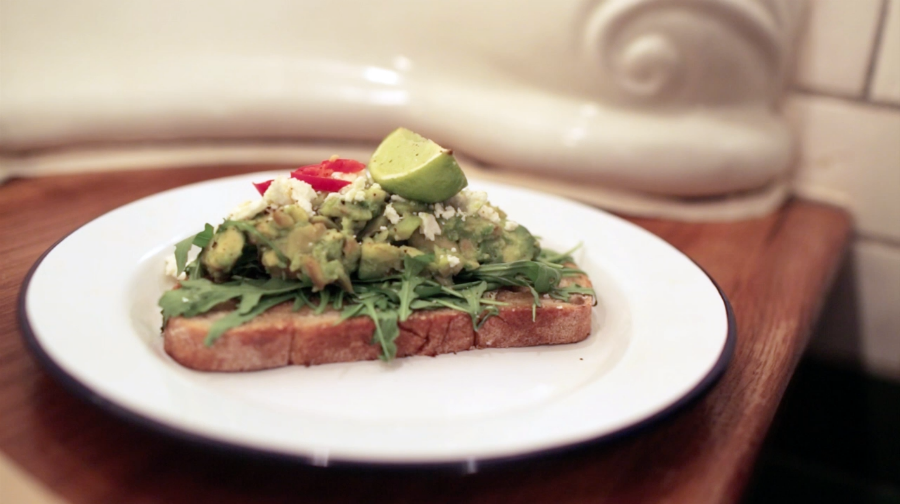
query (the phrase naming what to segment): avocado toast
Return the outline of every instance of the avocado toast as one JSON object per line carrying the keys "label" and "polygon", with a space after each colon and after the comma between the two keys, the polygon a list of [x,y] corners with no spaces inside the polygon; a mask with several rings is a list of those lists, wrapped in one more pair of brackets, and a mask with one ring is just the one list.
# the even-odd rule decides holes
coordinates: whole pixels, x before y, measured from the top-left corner
{"label": "avocado toast", "polygon": [[[160,298],[165,352],[186,367],[211,371],[244,371],[298,364],[306,365],[457,352],[476,348],[529,346],[578,342],[590,335],[590,315],[595,296],[586,275],[575,267],[569,255],[542,250],[535,236],[488,201],[486,193],[465,189],[466,179],[449,152],[407,130],[397,130],[376,151],[367,168],[357,161],[333,158],[256,185],[262,198],[239,204],[217,228],[210,227],[178,244],[168,270],[179,277],[179,284]],[[188,262],[188,250],[195,246],[201,249],[195,260]],[[440,184],[433,183],[437,171],[444,175]],[[443,201],[428,202],[437,193]],[[419,162],[429,166],[405,166]]]}

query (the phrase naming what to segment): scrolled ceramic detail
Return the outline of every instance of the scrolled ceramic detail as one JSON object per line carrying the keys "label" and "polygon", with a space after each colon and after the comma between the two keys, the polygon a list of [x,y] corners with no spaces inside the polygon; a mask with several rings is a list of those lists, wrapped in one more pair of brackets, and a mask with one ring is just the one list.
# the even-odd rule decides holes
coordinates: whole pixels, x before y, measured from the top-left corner
{"label": "scrolled ceramic detail", "polygon": [[622,89],[634,95],[644,97],[653,97],[658,96],[677,84],[684,69],[684,64],[680,52],[670,38],[658,33],[652,33],[643,35],[631,41],[620,53],[612,66],[614,76]]}
{"label": "scrolled ceramic detail", "polygon": [[[607,98],[616,101],[650,101],[654,103],[667,100],[698,103],[706,101],[735,102],[750,100],[772,100],[781,82],[785,58],[791,49],[783,43],[786,35],[781,11],[759,0],[607,0],[594,3],[584,28],[583,46],[586,53],[599,67]],[[746,65],[750,72],[742,72],[737,64]]]}

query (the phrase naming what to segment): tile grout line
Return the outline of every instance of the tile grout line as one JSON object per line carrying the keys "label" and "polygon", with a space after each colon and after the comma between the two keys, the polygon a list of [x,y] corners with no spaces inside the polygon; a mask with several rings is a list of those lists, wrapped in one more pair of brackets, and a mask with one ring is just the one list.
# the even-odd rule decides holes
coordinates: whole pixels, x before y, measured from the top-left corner
{"label": "tile grout line", "polygon": [[876,70],[877,70],[879,55],[882,48],[882,41],[887,23],[887,16],[889,12],[889,4],[891,0],[881,0],[881,7],[879,11],[879,17],[874,36],[874,40],[871,52],[869,58],[867,71],[864,83],[863,93],[865,100],[871,100],[872,87]]}
{"label": "tile grout line", "polygon": [[793,94],[811,98],[827,98],[857,105],[861,105],[879,109],[900,110],[900,103],[887,102],[880,100],[869,100],[865,98],[861,98],[828,91],[816,90],[804,87],[796,86],[789,90],[788,95]]}

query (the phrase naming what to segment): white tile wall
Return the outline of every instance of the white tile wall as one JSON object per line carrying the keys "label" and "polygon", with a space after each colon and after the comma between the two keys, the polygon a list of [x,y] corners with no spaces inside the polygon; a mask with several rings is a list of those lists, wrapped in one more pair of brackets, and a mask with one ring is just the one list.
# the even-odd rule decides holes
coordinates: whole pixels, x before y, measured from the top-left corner
{"label": "white tile wall", "polygon": [[876,64],[870,91],[870,99],[900,105],[900,0],[889,0],[880,43],[880,50],[876,60]]}
{"label": "white tile wall", "polygon": [[900,381],[900,106],[900,0],[808,0],[810,18],[798,64],[797,87],[804,92],[787,99],[786,112],[796,129],[801,145],[795,187],[800,195],[843,205],[853,212],[857,232],[848,263],[839,279],[823,316],[818,333],[812,339],[811,350],[821,355],[862,362],[869,371]]}
{"label": "white tile wall", "polygon": [[862,354],[868,367],[873,371],[900,378],[900,248],[869,241],[861,241],[854,246],[858,280],[857,289],[860,311]]}
{"label": "white tile wall", "polygon": [[834,98],[804,95],[792,97],[787,104],[787,112],[797,131],[801,145],[800,162],[796,179],[798,195],[829,201],[848,207],[853,212],[858,230],[865,235],[878,236],[900,241],[900,110]]}
{"label": "white tile wall", "polygon": [[870,372],[895,379],[900,379],[900,335],[897,331],[900,326],[900,248],[869,240],[860,240],[854,245],[847,271],[838,281],[836,294],[828,301],[820,323],[820,331],[812,340],[810,350],[818,355],[843,361],[861,361]]}
{"label": "white tile wall", "polygon": [[800,48],[796,81],[800,87],[808,90],[855,97],[863,97],[873,47],[875,43],[882,7],[882,0],[810,0],[808,4],[808,20]]}

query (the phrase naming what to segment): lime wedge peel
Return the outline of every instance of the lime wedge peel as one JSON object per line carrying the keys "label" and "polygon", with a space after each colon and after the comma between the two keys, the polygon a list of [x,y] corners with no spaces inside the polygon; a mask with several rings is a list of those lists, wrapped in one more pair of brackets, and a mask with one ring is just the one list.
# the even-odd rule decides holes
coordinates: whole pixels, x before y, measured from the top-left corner
{"label": "lime wedge peel", "polygon": [[405,128],[398,128],[388,135],[375,150],[368,165],[372,178],[386,190],[405,198],[430,203],[441,202],[455,195],[468,184],[465,175],[450,151],[434,142]]}

